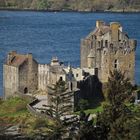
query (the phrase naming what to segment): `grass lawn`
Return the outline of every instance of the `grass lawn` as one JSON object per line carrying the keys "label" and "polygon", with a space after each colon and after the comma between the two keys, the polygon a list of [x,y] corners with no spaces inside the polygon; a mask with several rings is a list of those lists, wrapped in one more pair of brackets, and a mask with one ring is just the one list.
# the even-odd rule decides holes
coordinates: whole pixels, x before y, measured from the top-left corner
{"label": "grass lawn", "polygon": [[[92,114],[95,114],[99,112],[102,112],[103,111],[103,107],[102,106],[98,106],[98,107],[92,109],[88,109],[84,110],[86,114],[90,114],[88,113]],[[77,114],[81,113],[80,112],[79,110],[78,112],[74,112]]]}

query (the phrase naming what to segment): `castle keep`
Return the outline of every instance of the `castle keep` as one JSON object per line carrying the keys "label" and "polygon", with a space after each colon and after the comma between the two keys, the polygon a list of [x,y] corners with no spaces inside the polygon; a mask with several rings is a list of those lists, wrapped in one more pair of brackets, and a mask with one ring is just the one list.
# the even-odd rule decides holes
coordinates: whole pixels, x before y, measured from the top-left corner
{"label": "castle keep", "polygon": [[108,81],[109,73],[109,72],[115,70],[113,69],[119,70],[125,73],[126,77],[130,79],[131,83],[134,83],[135,58],[136,42],[135,40],[129,38],[128,36],[123,30],[122,26],[117,22],[111,22],[108,26],[105,22],[101,21],[96,21],[96,26],[95,30],[90,33],[87,37],[81,40],[81,68],[96,68],[97,71],[98,69],[98,76],[101,81],[103,83]]}

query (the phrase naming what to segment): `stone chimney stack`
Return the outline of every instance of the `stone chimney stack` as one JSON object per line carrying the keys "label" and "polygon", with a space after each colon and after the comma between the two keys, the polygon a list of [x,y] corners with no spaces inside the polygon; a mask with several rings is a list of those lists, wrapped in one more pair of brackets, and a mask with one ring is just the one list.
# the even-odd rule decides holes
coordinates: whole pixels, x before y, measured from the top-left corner
{"label": "stone chimney stack", "polygon": [[111,32],[111,38],[112,42],[118,42],[119,40],[119,35],[120,27],[121,27],[119,23],[117,22],[113,22],[110,24]]}
{"label": "stone chimney stack", "polygon": [[105,22],[100,20],[97,20],[96,23],[96,28],[100,28],[100,27],[105,25]]}
{"label": "stone chimney stack", "polygon": [[7,64],[10,65],[13,58],[16,54],[18,52],[14,51],[12,51],[8,53],[7,60]]}

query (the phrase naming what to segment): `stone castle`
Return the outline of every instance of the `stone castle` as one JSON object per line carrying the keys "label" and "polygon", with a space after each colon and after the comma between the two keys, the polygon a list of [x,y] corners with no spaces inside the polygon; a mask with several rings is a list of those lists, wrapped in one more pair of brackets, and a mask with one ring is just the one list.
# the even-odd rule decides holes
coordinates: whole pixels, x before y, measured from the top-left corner
{"label": "stone castle", "polygon": [[86,38],[81,40],[81,68],[73,68],[70,66],[66,66],[62,63],[56,58],[52,59],[50,64],[40,64],[33,58],[32,54],[19,54],[15,51],[10,52],[7,57],[5,64],[3,66],[3,83],[4,95],[5,99],[15,95],[15,94],[19,92],[22,94],[33,93],[37,91],[47,91],[47,85],[54,84],[60,79],[64,80],[67,84],[70,90],[77,91],[77,82],[84,80],[88,76],[96,75],[102,83],[107,82],[108,80],[109,72],[115,69],[120,70],[125,73],[132,83],[134,83],[135,58],[136,41],[129,38],[127,34],[122,30],[122,26],[118,23],[114,22],[107,25],[102,21],[97,21],[95,30],[89,34]]}
{"label": "stone castle", "polygon": [[117,22],[111,22],[108,26],[105,22],[101,21],[96,21],[96,26],[95,30],[90,33],[86,38],[81,40],[81,68],[96,68],[98,71],[98,76],[101,82],[104,83],[108,81],[109,73],[114,70],[114,69],[119,70],[125,73],[126,77],[130,79],[131,83],[134,83],[135,63],[136,40],[132,39],[130,39],[126,33],[123,30],[122,26]]}

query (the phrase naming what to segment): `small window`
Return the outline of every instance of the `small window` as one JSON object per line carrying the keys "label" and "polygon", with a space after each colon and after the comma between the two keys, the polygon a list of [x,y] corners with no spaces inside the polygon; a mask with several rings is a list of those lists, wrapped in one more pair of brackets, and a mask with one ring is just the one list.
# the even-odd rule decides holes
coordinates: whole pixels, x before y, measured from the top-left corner
{"label": "small window", "polygon": [[117,69],[118,69],[118,61],[119,60],[115,59],[114,64],[114,68]]}
{"label": "small window", "polygon": [[60,77],[60,81],[63,81],[63,79],[64,78]]}
{"label": "small window", "polygon": [[105,47],[108,47],[108,40],[105,40]]}
{"label": "small window", "polygon": [[78,73],[77,72],[76,77],[78,77]]}

